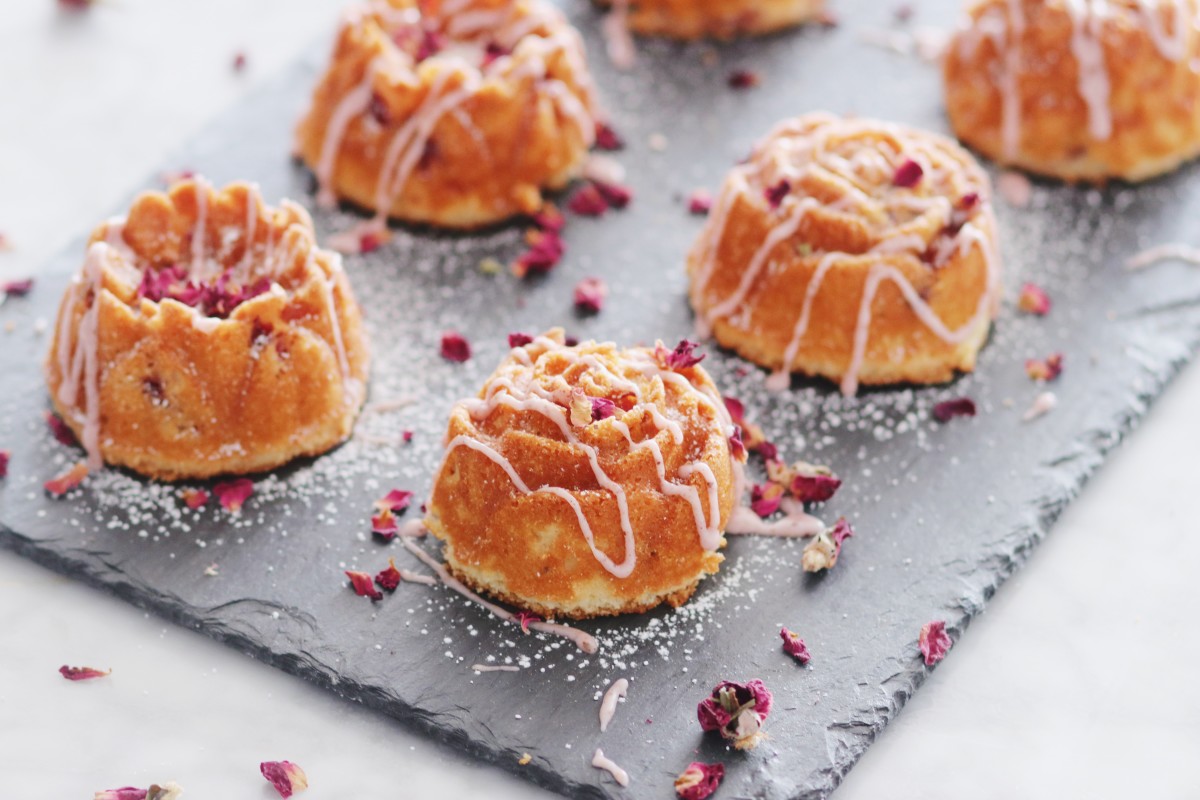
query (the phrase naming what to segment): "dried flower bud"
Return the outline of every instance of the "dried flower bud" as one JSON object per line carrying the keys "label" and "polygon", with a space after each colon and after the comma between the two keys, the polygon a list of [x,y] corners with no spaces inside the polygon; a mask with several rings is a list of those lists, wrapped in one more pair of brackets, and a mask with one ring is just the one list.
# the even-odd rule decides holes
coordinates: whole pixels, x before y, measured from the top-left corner
{"label": "dried flower bud", "polygon": [[803,639],[793,632],[784,627],[780,631],[784,652],[794,657],[800,664],[805,665],[811,660],[811,656]]}
{"label": "dried flower bud", "polygon": [[656,343],[654,354],[656,360],[661,367],[673,371],[678,371],[692,367],[700,363],[705,357],[705,353],[697,356],[693,352],[699,344],[683,339],[676,346],[673,350],[668,350],[661,340]]}
{"label": "dried flower bud", "polygon": [[1049,312],[1052,306],[1052,302],[1048,294],[1037,284],[1026,282],[1022,288],[1018,300],[1018,307],[1021,311],[1039,316],[1044,316]]}
{"label": "dried flower bud", "polygon": [[608,293],[608,287],[602,279],[594,277],[585,277],[574,287],[573,298],[575,307],[579,312],[589,314],[599,313],[602,309],[603,305]]}
{"label": "dried flower bud", "polygon": [[1047,382],[1054,380],[1061,375],[1063,368],[1063,355],[1059,353],[1054,353],[1043,359],[1028,359],[1025,363],[1026,373],[1031,380]]}
{"label": "dried flower bud", "polygon": [[711,193],[704,189],[696,189],[689,195],[688,202],[688,210],[690,214],[700,216],[707,215],[710,211],[714,202]]}
{"label": "dried flower bud", "polygon": [[801,562],[802,567],[805,572],[816,572],[833,568],[837,563],[844,540],[853,536],[853,529],[844,517],[838,520],[832,528],[828,528],[810,541],[803,550]]}
{"label": "dried flower bud", "polygon": [[757,484],[752,487],[751,496],[751,509],[759,516],[765,518],[776,512],[780,505],[785,491],[782,485],[772,482],[764,484]]}
{"label": "dried flower bud", "polygon": [[723,779],[725,772],[724,766],[719,763],[708,764],[700,762],[692,762],[683,773],[678,776],[674,783],[675,792],[680,800],[705,800],[715,792]]}
{"label": "dried flower bud", "polygon": [[738,749],[751,749],[760,741],[762,725],[771,711],[772,695],[761,680],[754,679],[745,684],[723,681],[713,689],[711,695],[698,704],[697,713],[701,728],[706,731],[717,731]]}

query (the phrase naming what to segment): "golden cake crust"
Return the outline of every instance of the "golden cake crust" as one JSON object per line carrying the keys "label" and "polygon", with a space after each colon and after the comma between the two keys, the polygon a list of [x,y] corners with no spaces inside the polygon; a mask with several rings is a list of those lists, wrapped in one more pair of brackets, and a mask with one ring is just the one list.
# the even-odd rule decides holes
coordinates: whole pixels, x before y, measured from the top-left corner
{"label": "golden cake crust", "polygon": [[[860,384],[933,383],[950,380],[958,370],[971,371],[995,313],[1000,289],[989,180],[969,154],[943,137],[885,123],[812,114],[782,123],[756,147],[750,159],[731,172],[688,259],[690,298],[701,328],[748,359],[774,370],[773,388],[785,388],[789,371],[830,378],[852,394]],[[912,186],[896,185],[911,160],[922,173]]]}
{"label": "golden cake crust", "polygon": [[[216,193],[205,182],[183,181],[173,186],[168,194],[149,192],[138,196],[125,220],[110,220],[93,230],[85,263],[64,295],[45,369],[53,406],[88,450],[92,468],[102,460],[158,479],[199,478],[275,468],[301,455],[318,455],[348,437],[365,394],[368,354],[360,314],[337,255],[317,248],[311,220],[302,208],[286,201],[277,209],[264,206],[255,188],[236,183]],[[224,280],[226,301],[193,300],[200,286]],[[213,303],[228,301],[228,298],[243,293],[231,311],[213,311]]]}
{"label": "golden cake crust", "polygon": [[560,189],[578,175],[595,134],[595,100],[581,38],[558,11],[541,0],[445,0],[418,5],[416,0],[378,0],[347,12],[338,34],[329,67],[316,85],[310,108],[297,128],[298,154],[316,175],[320,186],[319,200],[327,206],[339,197],[376,212],[374,227],[382,232],[385,217],[452,228],[474,228],[539,210],[544,189]]}
{"label": "golden cake crust", "polygon": [[688,40],[707,38],[727,39],[771,33],[818,19],[824,8],[824,0],[619,0],[607,1],[600,4],[612,7],[616,14],[624,17],[624,23],[634,33]]}
{"label": "golden cake crust", "polygon": [[1103,5],[1084,0],[984,0],[974,3],[946,50],[943,71],[948,115],[956,135],[968,146],[996,162],[1060,179],[1102,182],[1110,178],[1138,181],[1163,174],[1200,154],[1200,72],[1194,68],[1200,53],[1197,0],[1108,0]]}
{"label": "golden cake crust", "polygon": [[[644,611],[666,602],[677,605],[689,599],[701,578],[718,570],[724,530],[736,502],[736,465],[730,454],[731,421],[710,379],[700,366],[666,369],[645,347],[622,351],[609,344],[586,343],[566,348],[558,330],[513,350],[474,399],[460,402],[452,411],[447,434],[447,454],[434,483],[425,524],[444,544],[445,561],[456,577],[480,591],[548,617],[582,618]],[[594,419],[591,397],[613,401],[612,417]],[[583,420],[571,412],[582,401]],[[662,456],[662,474],[657,469],[656,449]]]}

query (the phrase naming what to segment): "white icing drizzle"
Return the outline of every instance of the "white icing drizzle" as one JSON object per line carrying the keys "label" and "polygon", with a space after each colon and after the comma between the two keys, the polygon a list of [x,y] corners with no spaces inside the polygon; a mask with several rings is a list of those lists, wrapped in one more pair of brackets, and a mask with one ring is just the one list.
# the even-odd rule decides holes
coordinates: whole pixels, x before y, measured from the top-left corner
{"label": "white icing drizzle", "polygon": [[[516,623],[515,616],[510,612],[486,600],[457,580],[444,566],[419,547],[413,544],[410,537],[401,537],[402,544],[420,560],[436,572],[442,582],[449,588],[486,609],[501,620]],[[527,623],[528,628],[565,638],[574,642],[582,652],[591,654],[598,651],[599,643],[594,637],[584,631],[565,625],[543,621]]]}
{"label": "white icing drizzle", "polygon": [[476,664],[471,667],[472,670],[480,673],[501,672],[520,672],[520,667],[513,665],[494,665]]}
{"label": "white icing drizzle", "polygon": [[626,697],[629,684],[628,679],[620,678],[613,683],[604,694],[599,712],[599,722],[601,732],[605,732],[615,713],[619,700]]}
{"label": "white icing drizzle", "polygon": [[1131,271],[1144,269],[1162,261],[1175,260],[1194,265],[1200,266],[1200,248],[1180,243],[1169,243],[1150,248],[1131,257],[1125,262],[1126,268]]}
{"label": "white icing drizzle", "polygon": [[[784,122],[771,132],[747,163],[734,169],[723,188],[699,251],[700,262],[694,290],[695,297],[706,290],[716,270],[717,252],[731,208],[738,198],[763,203],[753,195],[752,185],[771,186],[784,179],[794,187],[806,169],[819,169],[824,179],[839,178],[851,189],[845,174],[855,172],[849,161],[828,150],[837,137],[852,137],[865,130],[882,129],[900,143],[900,152],[892,156],[896,161],[857,158],[860,170],[873,165],[878,177],[890,182],[890,171],[899,166],[899,159],[912,158],[922,165],[926,181],[939,179],[924,141],[897,126],[822,116],[818,127],[799,129],[795,120]],[[958,344],[969,338],[987,318],[999,288],[999,265],[993,246],[974,223],[968,222],[937,249],[935,267],[954,254],[978,247],[984,257],[987,273],[987,289],[981,294],[975,314],[961,327],[951,332],[902,272],[891,263],[880,258],[869,268],[856,322],[853,354],[840,386],[845,395],[855,395],[872,321],[872,302],[881,282],[888,280],[896,284],[913,312],[929,330],[948,344]],[[699,314],[703,329],[709,331],[716,320],[744,310],[746,299],[776,248],[794,239],[806,215],[820,205],[814,198],[788,195],[778,209],[781,220],[771,229],[745,267],[735,291]],[[770,389],[786,388],[790,380],[788,373],[809,327],[813,303],[827,275],[839,260],[908,253],[919,259],[926,248],[925,240],[913,234],[894,233],[865,254],[829,251],[821,257],[806,289],[806,294],[779,372],[767,380]],[[948,198],[905,196],[896,203],[910,210],[931,214],[948,224],[952,210]],[[980,211],[990,221],[992,211],[983,184],[978,188]],[[846,196],[870,200],[861,190],[855,189]]]}
{"label": "white icing drizzle", "polygon": [[601,749],[597,747],[591,763],[594,767],[608,771],[620,786],[625,787],[629,786],[629,777],[626,771],[610,759],[606,757]]}
{"label": "white icing drizzle", "polygon": [[1110,106],[1111,84],[1106,63],[1102,34],[1104,19],[1108,14],[1107,0],[1065,0],[1066,7],[1072,19],[1071,49],[1078,66],[1078,91],[1087,105],[1089,134],[1096,140],[1103,141],[1109,139],[1112,133],[1112,115]]}

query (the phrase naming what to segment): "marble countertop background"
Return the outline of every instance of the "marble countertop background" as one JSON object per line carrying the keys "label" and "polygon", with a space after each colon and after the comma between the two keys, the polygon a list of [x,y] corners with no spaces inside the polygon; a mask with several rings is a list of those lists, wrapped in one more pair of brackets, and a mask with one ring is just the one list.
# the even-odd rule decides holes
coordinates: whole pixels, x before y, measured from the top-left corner
{"label": "marble countertop background", "polygon": [[[1025,568],[1011,580],[847,779],[837,798],[1200,798],[1200,682],[1194,677],[1200,654],[1200,473],[1194,461],[1200,434],[1200,368],[1189,368],[1062,519]],[[0,797],[88,798],[97,789],[175,780],[190,798],[265,798],[276,796],[256,770],[261,760],[291,759],[306,768],[312,786],[304,798],[391,797],[484,797],[494,800],[542,796],[537,790],[494,768],[476,766],[371,711],[344,701],[200,636],[0,551]],[[0,278],[32,276],[46,259],[113,209],[192,132],[331,29],[343,0],[102,0],[85,14],[61,13],[53,0],[1,0],[0,5],[0,230],[14,247],[0,254]],[[91,683],[69,684],[56,671],[64,662],[114,669],[112,677]],[[231,67],[240,51],[248,61],[241,73]]]}

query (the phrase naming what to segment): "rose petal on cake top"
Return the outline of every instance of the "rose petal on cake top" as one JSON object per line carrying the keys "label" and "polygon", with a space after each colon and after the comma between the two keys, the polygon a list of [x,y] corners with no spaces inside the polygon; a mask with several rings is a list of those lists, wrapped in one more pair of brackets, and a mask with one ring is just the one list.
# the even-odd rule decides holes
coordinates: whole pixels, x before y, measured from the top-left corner
{"label": "rose petal on cake top", "polygon": [[944,423],[961,416],[974,417],[977,412],[976,403],[969,397],[961,397],[937,403],[933,408],[932,413],[937,421]]}
{"label": "rose petal on cake top", "polygon": [[193,511],[203,507],[207,502],[209,498],[209,493],[203,489],[186,489],[182,491],[181,496],[186,506]]}
{"label": "rose petal on cake top", "polygon": [[1054,353],[1043,359],[1028,359],[1025,363],[1026,373],[1031,380],[1046,382],[1053,381],[1061,375],[1063,368],[1063,353]]}
{"label": "rose petal on cake top", "polygon": [[657,342],[654,353],[656,360],[661,367],[673,371],[680,371],[695,366],[705,359],[706,354],[695,355],[693,350],[700,345],[683,338],[673,350],[668,350],[661,340]]}
{"label": "rose petal on cake top", "polygon": [[1023,312],[1040,316],[1048,314],[1052,306],[1052,302],[1049,296],[1043,288],[1033,282],[1026,282],[1022,287],[1018,300],[1018,308]]}
{"label": "rose petal on cake top", "polygon": [[471,359],[471,346],[467,339],[456,331],[448,331],[443,333],[441,337],[440,352],[442,358],[452,362],[461,363]]}
{"label": "rose petal on cake top", "polygon": [[783,642],[783,648],[784,652],[793,657],[802,665],[806,665],[811,660],[811,656],[803,639],[793,632],[782,626],[780,633],[781,638]]}
{"label": "rose petal on cake top", "polygon": [[757,72],[747,69],[735,69],[728,75],[727,82],[729,87],[738,90],[753,88],[761,85],[761,78]]}
{"label": "rose petal on cake top", "polygon": [[906,159],[896,170],[893,177],[893,185],[899,188],[912,188],[918,185],[924,176],[924,171],[920,164],[912,159]]}
{"label": "rose petal on cake top", "polygon": [[734,424],[741,429],[743,443],[746,449],[752,452],[759,452],[766,441],[764,432],[760,427],[746,419],[744,405],[740,400],[732,397],[724,396],[723,400]]}
{"label": "rose petal on cake top", "polygon": [[95,679],[105,677],[111,674],[111,670],[105,671],[96,669],[89,667],[78,667],[63,665],[58,670],[64,679],[71,681],[82,681]]}
{"label": "rose petal on cake top", "polygon": [[595,125],[595,145],[597,149],[607,151],[617,151],[621,150],[625,147],[625,143],[623,139],[608,122],[601,121],[597,121]]}
{"label": "rose petal on cake top", "polygon": [[565,219],[560,210],[553,203],[547,203],[542,206],[540,211],[532,217],[532,221],[537,228],[543,231],[548,231],[559,232],[565,227]]}
{"label": "rose petal on cake top", "polygon": [[232,481],[218,483],[213,488],[213,493],[217,498],[221,506],[226,510],[232,513],[236,513],[240,511],[246,501],[254,492],[254,483],[247,478],[239,478]]}
{"label": "rose petal on cake top", "polygon": [[75,434],[59,416],[53,412],[46,412],[46,419],[49,427],[56,440],[62,444],[69,446],[78,446],[79,444]]}
{"label": "rose petal on cake top", "polygon": [[598,421],[613,417],[617,411],[617,404],[608,398],[598,397],[592,397],[590,400],[592,412],[592,421]]}
{"label": "rose petal on cake top", "polygon": [[19,297],[27,295],[32,290],[34,283],[34,278],[26,278],[4,282],[0,288],[0,293],[7,297]]}
{"label": "rose petal on cake top", "polygon": [[61,496],[80,485],[88,474],[87,463],[82,461],[75,464],[63,473],[48,481],[44,485],[45,490],[56,496]]}
{"label": "rose petal on cake top", "polygon": [[525,634],[529,634],[529,627],[531,624],[544,621],[542,617],[534,613],[526,611],[520,611],[514,615],[513,619],[520,625],[522,630]]}
{"label": "rose petal on cake top", "polygon": [[675,779],[674,784],[675,793],[680,800],[705,800],[717,790],[725,774],[725,768],[721,763],[715,763],[691,762],[685,770]]}
{"label": "rose petal on cake top", "polygon": [[585,277],[574,287],[573,296],[575,308],[582,313],[595,314],[601,311],[608,292],[608,287],[603,279],[596,277]]}
{"label": "rose petal on cake top", "polygon": [[702,216],[706,215],[710,212],[713,205],[714,199],[711,193],[705,189],[695,189],[689,196],[687,202],[688,212],[693,215]]}
{"label": "rose petal on cake top", "polygon": [[260,763],[260,771],[264,778],[270,782],[279,793],[282,798],[290,798],[293,794],[308,788],[308,781],[305,773],[299,766],[291,762],[285,761],[269,761]]}
{"label": "rose petal on cake top", "polygon": [[375,583],[384,590],[390,592],[394,592],[400,583],[402,578],[401,573],[395,565],[394,559],[389,559],[389,566],[385,569],[379,572],[374,578]]}
{"label": "rose petal on cake top", "polygon": [[351,586],[358,596],[367,597],[374,601],[382,600],[383,596],[374,586],[372,576],[365,572],[348,570],[344,573],[350,579]]}
{"label": "rose petal on cake top", "polygon": [[712,691],[710,696],[698,703],[697,716],[703,731],[717,731],[737,749],[752,749],[762,737],[761,728],[769,714],[772,702],[772,694],[761,680],[755,679],[743,684],[727,681],[720,682]]}
{"label": "rose petal on cake top", "polygon": [[771,209],[778,209],[784,200],[791,192],[791,183],[786,179],[781,179],[764,190],[764,195]]}
{"label": "rose petal on cake top", "polygon": [[921,629],[919,635],[919,647],[924,659],[925,666],[932,666],[942,660],[953,643],[949,635],[946,631],[944,621],[937,620],[926,623]]}
{"label": "rose petal on cake top", "polygon": [[508,344],[510,348],[522,347],[533,342],[534,341],[534,337],[528,334],[517,332],[508,334]]}

